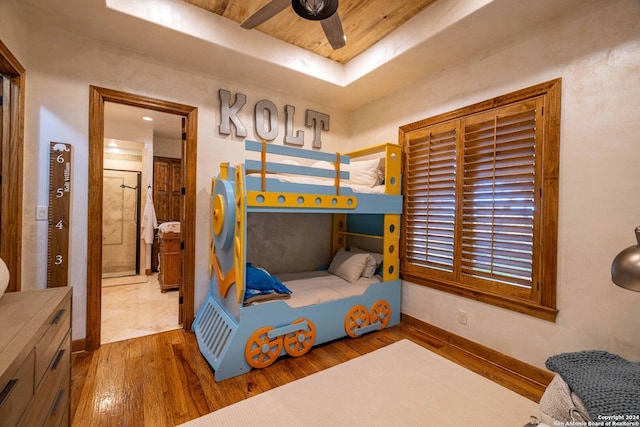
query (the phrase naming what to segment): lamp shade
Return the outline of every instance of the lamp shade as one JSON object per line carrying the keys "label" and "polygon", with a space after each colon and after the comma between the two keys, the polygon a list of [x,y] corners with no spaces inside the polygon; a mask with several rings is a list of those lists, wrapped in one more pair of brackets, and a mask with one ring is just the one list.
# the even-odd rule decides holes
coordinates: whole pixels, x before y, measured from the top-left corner
{"label": "lamp shade", "polygon": [[614,258],[611,268],[612,281],[617,285],[623,288],[640,292],[640,227],[636,227],[635,230],[637,245],[631,246],[625,249]]}
{"label": "lamp shade", "polygon": [[10,278],[9,272],[7,267],[3,260],[1,258],[0,261],[0,298],[1,298],[7,288]]}

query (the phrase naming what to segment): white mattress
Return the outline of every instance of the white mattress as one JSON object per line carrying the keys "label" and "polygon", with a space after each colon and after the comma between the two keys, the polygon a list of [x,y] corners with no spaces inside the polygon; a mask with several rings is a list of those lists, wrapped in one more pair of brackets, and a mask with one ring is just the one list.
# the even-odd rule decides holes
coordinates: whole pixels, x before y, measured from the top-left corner
{"label": "white mattress", "polygon": [[293,292],[291,298],[283,301],[293,308],[297,308],[326,302],[364,294],[370,285],[381,281],[380,278],[375,276],[371,278],[360,277],[355,283],[350,283],[337,276],[326,271],[311,271],[313,272],[292,273],[274,274]]}
{"label": "white mattress", "polygon": [[[272,174],[269,173],[265,174],[265,178],[275,179],[282,182],[286,182],[298,184],[308,184],[315,185],[332,186],[335,184],[335,180],[331,179],[324,179],[315,177],[311,177],[299,175],[290,175]],[[364,185],[348,184],[341,180],[340,187],[343,188],[349,188],[358,193],[381,194],[385,194],[385,185],[379,185],[372,187]],[[257,173],[252,173],[247,176],[256,177],[261,177],[261,174]]]}

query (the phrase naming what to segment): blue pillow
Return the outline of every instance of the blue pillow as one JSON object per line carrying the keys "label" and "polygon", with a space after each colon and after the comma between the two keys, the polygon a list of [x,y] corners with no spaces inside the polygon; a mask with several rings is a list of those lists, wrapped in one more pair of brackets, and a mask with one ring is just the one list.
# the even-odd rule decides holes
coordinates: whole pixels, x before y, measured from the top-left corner
{"label": "blue pillow", "polygon": [[260,291],[263,293],[271,293],[271,292],[292,294],[292,292],[278,279],[270,274],[264,268],[255,267],[250,263],[246,263],[246,273],[245,286],[246,290],[253,290]]}
{"label": "blue pillow", "polygon": [[383,274],[383,263],[381,263],[376,269],[374,275],[377,275],[382,276]]}

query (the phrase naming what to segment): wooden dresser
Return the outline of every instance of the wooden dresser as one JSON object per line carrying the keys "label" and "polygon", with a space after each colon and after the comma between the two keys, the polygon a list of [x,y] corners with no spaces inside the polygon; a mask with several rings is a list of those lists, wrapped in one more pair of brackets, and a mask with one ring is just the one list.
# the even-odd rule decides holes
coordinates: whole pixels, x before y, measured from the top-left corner
{"label": "wooden dresser", "polygon": [[5,426],[70,426],[71,337],[71,302],[72,288],[65,287],[4,294],[0,300],[0,425]]}
{"label": "wooden dresser", "polygon": [[178,289],[181,283],[182,269],[182,262],[180,245],[181,237],[180,233],[158,232],[159,240],[159,270],[158,281],[162,293],[172,289]]}

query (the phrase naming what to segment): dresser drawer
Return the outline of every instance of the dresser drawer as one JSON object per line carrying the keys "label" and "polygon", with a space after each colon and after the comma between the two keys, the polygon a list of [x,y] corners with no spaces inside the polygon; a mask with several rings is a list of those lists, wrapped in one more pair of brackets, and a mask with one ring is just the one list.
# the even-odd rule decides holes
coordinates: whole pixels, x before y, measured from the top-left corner
{"label": "dresser drawer", "polygon": [[67,373],[57,393],[52,407],[51,407],[44,424],[45,427],[49,427],[68,426],[69,424],[68,420],[70,415],[69,411],[70,399],[70,382],[68,373]]}
{"label": "dresser drawer", "polygon": [[12,426],[17,423],[29,403],[34,391],[34,351],[32,350],[15,373],[0,384],[0,418],[2,425]]}
{"label": "dresser drawer", "polygon": [[[53,362],[45,373],[44,378],[39,388],[36,392],[32,405],[28,409],[19,426],[43,426],[51,416],[54,411],[56,415],[64,411],[66,407],[59,402],[65,399],[68,403],[68,398],[70,363],[71,338],[69,332],[56,352]],[[62,410],[56,410],[56,408],[62,408]]]}
{"label": "dresser drawer", "polygon": [[35,350],[35,374],[36,388],[38,387],[45,373],[51,364],[62,341],[67,334],[70,328],[71,308],[70,299],[63,306],[53,312],[47,321],[46,332],[36,345]]}

